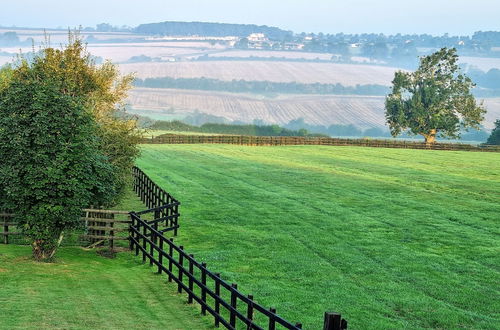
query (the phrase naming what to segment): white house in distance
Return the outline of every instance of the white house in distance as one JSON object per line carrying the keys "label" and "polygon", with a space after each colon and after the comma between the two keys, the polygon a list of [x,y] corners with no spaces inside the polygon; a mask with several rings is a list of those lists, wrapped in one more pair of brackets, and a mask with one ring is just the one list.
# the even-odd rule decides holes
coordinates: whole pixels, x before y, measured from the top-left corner
{"label": "white house in distance", "polygon": [[264,35],[266,34],[260,33],[251,33],[247,38],[249,42],[259,43],[260,42],[269,42],[269,39]]}
{"label": "white house in distance", "polygon": [[267,38],[265,34],[261,33],[252,33],[247,37],[248,43],[248,47],[254,49],[263,49],[268,48],[272,45],[271,44],[270,40]]}

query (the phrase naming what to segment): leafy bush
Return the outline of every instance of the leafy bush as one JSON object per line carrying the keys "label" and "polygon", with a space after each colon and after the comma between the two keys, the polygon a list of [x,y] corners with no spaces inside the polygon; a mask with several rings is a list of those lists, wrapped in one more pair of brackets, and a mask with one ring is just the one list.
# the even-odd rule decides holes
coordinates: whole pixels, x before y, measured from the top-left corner
{"label": "leafy bush", "polygon": [[110,63],[97,67],[79,40],[71,35],[69,45],[61,50],[46,48],[31,60],[22,59],[17,65],[7,67],[0,71],[0,181],[2,206],[13,211],[25,234],[32,239],[33,252],[36,259],[41,260],[51,259],[63,237],[64,231],[78,226],[82,208],[92,205],[109,205],[116,201],[130,177],[130,168],[137,153],[136,143],[139,139],[134,121],[119,119],[119,104],[131,82],[131,77],[119,78],[117,69]]}

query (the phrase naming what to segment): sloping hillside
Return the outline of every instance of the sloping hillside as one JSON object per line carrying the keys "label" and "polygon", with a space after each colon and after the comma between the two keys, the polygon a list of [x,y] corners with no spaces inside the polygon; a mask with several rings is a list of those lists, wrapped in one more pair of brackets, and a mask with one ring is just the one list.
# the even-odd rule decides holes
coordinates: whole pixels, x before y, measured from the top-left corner
{"label": "sloping hillside", "polygon": [[298,82],[303,83],[338,83],[348,86],[353,86],[357,84],[367,84],[390,85],[397,68],[369,65],[340,64],[328,63],[279,62],[267,61],[208,61],[205,62],[146,63],[128,64],[120,64],[121,72],[126,73],[136,72],[138,78],[170,77],[177,78],[192,78],[203,77],[224,80],[243,79],[249,81]]}
{"label": "sloping hillside", "polygon": [[307,123],[324,125],[337,124],[353,124],[361,128],[374,127],[380,127],[384,126],[383,103],[383,97],[339,96],[304,96],[300,95],[282,96],[275,98],[266,98],[253,95],[165,89],[137,88],[130,92],[129,101],[134,109],[156,110],[160,112],[173,108],[176,114],[187,115],[197,110],[209,114],[226,118],[232,121],[236,120],[250,122],[257,118],[269,123],[285,124],[294,119],[304,118]]}
{"label": "sloping hillside", "polygon": [[[128,101],[135,110],[154,110],[154,114],[147,112],[142,113],[160,119],[168,119],[161,114],[175,115],[180,118],[196,111],[224,118],[233,121],[251,122],[255,119],[261,119],[268,123],[285,124],[294,119],[303,118],[307,123],[322,125],[341,124],[345,125],[352,124],[361,128],[378,127],[382,128],[385,124],[384,109],[384,97],[368,96],[300,95],[281,95],[271,99],[255,95],[200,91],[193,91],[169,89],[136,88],[130,92]],[[500,118],[500,98],[486,99],[485,104],[488,110],[486,117],[485,127],[492,128],[495,120]]]}

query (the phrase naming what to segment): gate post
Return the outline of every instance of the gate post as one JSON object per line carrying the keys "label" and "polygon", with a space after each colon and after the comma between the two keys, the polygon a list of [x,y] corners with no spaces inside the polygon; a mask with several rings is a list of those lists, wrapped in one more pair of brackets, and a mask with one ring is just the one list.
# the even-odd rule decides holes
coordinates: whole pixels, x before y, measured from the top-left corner
{"label": "gate post", "polygon": [[347,322],[344,320],[342,320],[341,314],[333,312],[325,312],[324,319],[324,326],[323,330],[346,330],[347,328]]}

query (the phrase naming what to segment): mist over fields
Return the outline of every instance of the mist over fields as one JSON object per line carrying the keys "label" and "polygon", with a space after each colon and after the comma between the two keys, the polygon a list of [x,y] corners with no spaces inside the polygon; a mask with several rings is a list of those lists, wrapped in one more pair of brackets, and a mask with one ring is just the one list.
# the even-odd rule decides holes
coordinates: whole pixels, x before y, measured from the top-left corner
{"label": "mist over fields", "polygon": [[[396,70],[414,70],[418,63],[418,56],[426,55],[442,47],[457,47],[462,68],[477,84],[474,92],[479,99],[483,99],[488,111],[483,125],[485,132],[473,138],[483,140],[496,119],[500,118],[500,32],[478,32],[471,36],[389,35],[365,34],[358,35],[338,34],[334,35],[297,33],[274,27],[251,25],[203,23],[165,22],[140,25],[134,28],[112,26],[104,23],[94,27],[81,28],[80,36],[88,43],[88,49],[98,63],[108,60],[118,64],[123,74],[133,73],[138,79],[128,98],[130,112],[156,120],[186,120],[190,123],[200,125],[207,122],[230,123],[251,123],[287,125],[301,121],[308,130],[324,130],[332,125],[350,125],[361,130],[376,128],[387,135],[384,113],[384,97],[390,90],[390,86]],[[12,28],[0,28],[0,66],[12,61],[18,53],[28,54],[45,42],[53,46],[67,42],[67,30],[52,30]]]}

